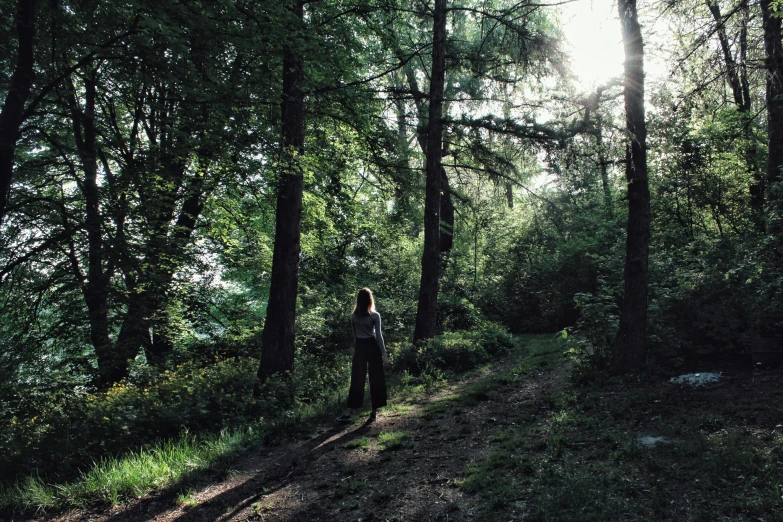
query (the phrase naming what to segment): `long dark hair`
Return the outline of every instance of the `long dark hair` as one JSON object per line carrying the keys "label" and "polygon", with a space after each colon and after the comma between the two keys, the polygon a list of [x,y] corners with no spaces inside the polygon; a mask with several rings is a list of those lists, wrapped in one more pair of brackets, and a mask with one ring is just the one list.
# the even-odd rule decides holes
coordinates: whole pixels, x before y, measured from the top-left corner
{"label": "long dark hair", "polygon": [[359,290],[356,300],[356,305],[353,311],[353,313],[359,316],[366,316],[375,311],[375,307],[373,295],[370,289],[365,287]]}

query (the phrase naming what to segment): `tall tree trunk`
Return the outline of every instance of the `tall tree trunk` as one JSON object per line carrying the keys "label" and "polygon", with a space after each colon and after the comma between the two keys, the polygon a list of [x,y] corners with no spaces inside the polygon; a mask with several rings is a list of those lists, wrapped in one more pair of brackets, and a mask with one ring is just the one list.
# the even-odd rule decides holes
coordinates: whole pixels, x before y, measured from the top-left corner
{"label": "tall tree trunk", "polygon": [[[169,239],[169,249],[175,252],[181,253],[185,251],[195,229],[197,221],[203,209],[203,199],[209,191],[205,185],[211,158],[210,146],[205,143],[206,138],[202,132],[198,154],[199,158],[198,173],[193,176],[187,186],[182,207]],[[173,279],[174,274],[180,265],[180,259],[172,259],[166,267],[157,276],[159,283],[157,291],[147,300],[149,309],[155,316],[152,322],[153,328],[153,333],[148,350],[153,360],[162,361],[173,349],[173,343],[170,331],[170,324],[166,309],[168,302],[167,295]]]}
{"label": "tall tree trunk", "polygon": [[440,211],[439,251],[439,255],[452,251],[453,245],[453,234],[455,214],[455,210],[451,196],[451,191],[446,169],[441,164],[440,171],[441,192]]}
{"label": "tall tree trunk", "polygon": [[[440,218],[441,222],[439,243],[440,253],[449,252],[453,246],[453,234],[455,210],[447,173],[445,167],[441,164],[440,168],[441,178],[441,189]],[[428,111],[430,106],[423,102],[421,98],[416,95],[420,92],[413,68],[408,63],[404,68],[411,92],[413,93],[419,122],[418,128],[429,128],[428,122],[429,118]],[[427,135],[421,132],[417,132],[417,141],[423,154],[427,155]]]}
{"label": "tall tree trunk", "polygon": [[302,90],[304,76],[302,52],[295,47],[295,42],[303,32],[304,1],[297,0],[292,7],[296,20],[296,28],[292,34],[291,43],[284,44],[283,57],[282,145],[283,164],[277,200],[275,237],[270,292],[262,338],[261,360],[257,375],[260,382],[266,381],[270,375],[292,371],[294,362],[295,318],[298,278],[303,188],[303,176],[300,163],[300,157],[304,150],[304,100]]}
{"label": "tall tree trunk", "polygon": [[137,355],[141,347],[148,349],[150,345],[149,323],[145,319],[147,311],[146,296],[136,291],[138,287],[136,283],[129,281],[126,274],[126,282],[129,292],[127,309],[122,322],[115,346],[114,358],[119,363],[114,366],[114,371],[106,378],[109,384],[117,382],[128,375],[128,369],[127,364],[119,364]]}
{"label": "tall tree trunk", "polygon": [[[613,206],[608,167],[609,162],[606,156],[606,150],[603,139],[603,118],[598,110],[603,92],[610,86],[615,85],[614,80],[607,86],[601,86],[597,88],[595,93],[591,94],[584,102],[585,114],[583,123],[587,133],[593,135],[596,141],[596,146],[599,172],[602,186],[604,211],[607,218],[613,218]],[[595,114],[594,122],[591,118],[592,114]]]}
{"label": "tall tree trunk", "polygon": [[[163,150],[160,159],[162,164],[160,185],[150,188],[146,196],[147,208],[150,216],[143,261],[138,268],[139,272],[135,276],[129,266],[124,266],[127,260],[120,264],[124,272],[128,303],[115,347],[115,358],[122,363],[122,369],[113,374],[114,379],[121,378],[127,375],[127,360],[137,355],[141,347],[146,351],[150,363],[156,364],[162,360],[169,346],[160,343],[165,339],[165,326],[160,329],[168,290],[184,249],[184,242],[176,242],[177,234],[185,234],[184,230],[171,231],[171,222],[174,218],[177,204],[177,195],[181,189],[187,168],[185,157],[192,151],[188,145],[179,150],[180,145],[171,142],[161,134],[159,141]],[[195,226],[195,218],[192,227],[186,232],[187,237]],[[192,184],[186,189],[191,198]],[[120,250],[125,250],[125,245],[119,245]],[[153,347],[153,339],[159,342]],[[151,328],[154,334],[150,336]],[[204,183],[199,179],[198,184]]]}
{"label": "tall tree trunk", "polygon": [[432,70],[430,80],[430,87],[426,157],[426,186],[424,228],[424,246],[419,296],[414,335],[414,341],[435,337],[436,325],[437,303],[439,287],[441,180],[442,137],[443,131],[442,115],[445,81],[446,0],[435,0],[434,10],[433,33]]}
{"label": "tall tree trunk", "polygon": [[750,19],[750,10],[748,0],[742,0],[741,9],[742,20],[739,38],[740,51],[739,58],[739,76],[746,115],[748,119],[745,123],[744,127],[746,147],[745,154],[745,161],[752,180],[749,187],[750,201],[754,222],[757,230],[764,232],[766,226],[764,217],[765,187],[766,183],[764,172],[759,163],[757,157],[758,149],[751,130],[750,119],[754,117],[751,114],[751,100],[749,82],[747,69],[748,69],[747,57],[748,51],[747,36]]}
{"label": "tall tree trunk", "polygon": [[506,182],[505,186],[505,190],[507,205],[508,209],[514,209],[514,199],[513,184],[510,182]]}
{"label": "tall tree trunk", "polygon": [[85,95],[85,106],[83,112],[79,105],[74,94],[71,99],[71,107],[74,129],[74,136],[84,175],[81,187],[85,202],[86,211],[85,226],[88,242],[88,262],[86,282],[82,288],[89,319],[91,342],[95,350],[98,363],[98,385],[102,387],[108,386],[125,376],[126,360],[118,356],[114,349],[109,334],[108,304],[109,286],[112,275],[112,268],[104,269],[103,219],[100,208],[100,196],[97,182],[98,174],[98,158],[96,140],[95,116],[97,87],[97,71],[93,70],[84,77]]}
{"label": "tall tree trunk", "polygon": [[[761,0],[762,15],[766,56],[765,60],[766,72],[766,95],[768,122],[768,156],[766,172],[768,187],[781,181],[780,169],[783,164],[783,44],[781,40],[781,19],[773,9],[773,0]],[[774,233],[781,233],[780,225],[775,225],[775,230],[770,231]],[[770,200],[781,197],[770,192]]]}
{"label": "tall tree trunk", "polygon": [[16,27],[18,38],[18,52],[16,65],[10,80],[9,90],[0,113],[0,223],[5,215],[13,172],[14,159],[17,139],[22,122],[25,105],[30,94],[34,78],[34,40],[35,18],[35,0],[19,0]]}
{"label": "tall tree trunk", "polygon": [[750,10],[748,0],[742,0],[741,7],[741,13],[742,19],[739,37],[740,51],[738,69],[742,93],[742,98],[744,101],[744,107],[749,112],[751,107],[751,102],[749,82],[747,71],[747,38],[748,28],[750,21]]}
{"label": "tall tree trunk", "polygon": [[648,257],[650,230],[650,198],[647,174],[646,151],[646,133],[644,95],[643,41],[637,15],[636,0],[618,0],[618,8],[621,21],[625,56],[624,69],[624,95],[626,115],[626,123],[630,141],[628,146],[626,172],[629,208],[624,276],[624,293],[620,311],[620,322],[614,349],[613,368],[614,373],[625,373],[639,370],[644,366],[646,357],[646,330],[648,283]]}

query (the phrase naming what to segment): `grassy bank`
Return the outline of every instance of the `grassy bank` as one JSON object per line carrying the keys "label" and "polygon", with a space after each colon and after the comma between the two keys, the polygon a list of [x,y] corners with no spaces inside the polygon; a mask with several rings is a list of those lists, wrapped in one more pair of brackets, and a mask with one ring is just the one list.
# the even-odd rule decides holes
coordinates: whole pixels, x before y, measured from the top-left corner
{"label": "grassy bank", "polygon": [[611,381],[583,388],[566,387],[546,400],[546,405],[530,405],[512,413],[514,424],[493,434],[488,455],[466,467],[461,485],[464,491],[476,496],[484,520],[578,521],[645,520],[729,521],[779,520],[783,511],[783,416],[781,412],[783,389],[780,371],[739,373],[726,377],[717,385],[697,388],[672,384],[662,377],[644,382]]}
{"label": "grassy bank", "polygon": [[[243,451],[307,433],[323,422],[331,422],[341,408],[347,394],[348,374],[346,374],[338,389],[324,389],[317,395],[300,395],[275,411],[271,406],[267,406],[264,418],[217,432],[211,431],[186,430],[177,436],[150,442],[138,448],[129,448],[120,455],[102,457],[72,478],[64,480],[33,474],[0,489],[0,512],[15,513],[32,513],[53,512],[90,506],[115,506],[155,492],[183,492],[207,470],[218,474],[231,472],[227,465]],[[389,392],[392,398],[424,392],[434,385],[448,381],[513,350],[515,343],[513,338],[493,324],[472,332],[451,332],[438,337],[425,347],[415,347],[408,343],[391,344],[390,349],[395,362],[388,379]],[[123,386],[120,392],[133,398],[132,406],[136,416],[143,417],[149,395],[155,398],[156,412],[165,410],[156,388],[137,389],[131,386]],[[278,385],[266,404],[282,404],[279,398],[288,395]],[[230,407],[245,408],[240,396],[232,390]],[[129,415],[128,400],[108,403],[121,404],[122,415]],[[170,409],[199,409],[182,401]],[[204,402],[203,396],[189,392],[186,398],[193,396],[196,406]],[[172,379],[165,379],[166,396],[178,396],[170,391]],[[186,383],[176,389],[187,388],[191,380],[184,376],[173,381]],[[286,387],[303,388],[296,383],[305,378],[300,376],[293,379]],[[301,368],[300,372],[305,376],[314,373],[314,368]],[[111,416],[111,410],[105,407],[101,415]],[[118,395],[114,389],[108,393]]]}
{"label": "grassy bank", "polygon": [[37,475],[29,476],[0,490],[0,511],[23,514],[53,512],[90,506],[116,506],[155,492],[185,490],[190,484],[198,481],[201,474],[208,471],[223,475],[231,472],[230,464],[233,459],[250,448],[301,434],[316,422],[329,418],[340,408],[341,399],[346,393],[333,393],[312,404],[301,405],[274,420],[256,422],[236,429],[213,433],[193,434],[185,431],[178,437],[151,444],[139,450],[127,452],[124,456],[103,458],[71,481],[55,482]]}

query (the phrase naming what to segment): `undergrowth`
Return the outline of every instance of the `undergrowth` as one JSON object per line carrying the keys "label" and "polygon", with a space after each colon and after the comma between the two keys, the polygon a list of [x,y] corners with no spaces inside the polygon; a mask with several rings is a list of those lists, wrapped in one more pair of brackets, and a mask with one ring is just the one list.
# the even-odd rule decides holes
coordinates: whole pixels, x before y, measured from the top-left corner
{"label": "undergrowth", "polygon": [[[6,442],[28,438],[26,445],[41,455],[70,447],[70,453],[63,458],[79,461],[97,457],[97,461],[63,480],[54,475],[31,473],[0,488],[0,511],[15,513],[49,512],[95,505],[117,505],[157,491],[181,490],[206,470],[214,469],[251,446],[287,438],[304,431],[315,422],[331,418],[341,408],[348,386],[348,353],[340,353],[328,368],[328,380],[338,386],[317,385],[317,379],[326,380],[313,368],[301,368],[293,379],[268,381],[260,400],[254,402],[252,398],[252,379],[257,360],[220,361],[210,366],[197,366],[189,363],[157,375],[145,375],[136,383],[125,382],[105,392],[86,394],[76,406],[47,409],[49,417],[24,424],[6,432]],[[445,333],[423,347],[400,343],[391,350],[395,363],[388,380],[390,395],[422,390],[449,377],[457,375],[508,351],[515,345],[512,337],[496,325],[486,323],[480,331]],[[407,446],[408,434],[390,432],[376,442],[385,451],[393,451]],[[66,430],[66,445],[55,428],[65,423],[76,426],[78,420],[67,415],[79,411],[84,422],[80,429]],[[336,370],[344,373],[342,381],[333,377]],[[24,459],[24,450],[19,446],[17,458]],[[177,425],[181,433],[170,436]],[[252,418],[251,409],[262,416]]]}
{"label": "undergrowth", "polygon": [[[489,453],[463,469],[462,490],[477,497],[481,520],[500,521],[521,517],[532,521],[582,521],[587,522],[669,520],[708,521],[778,520],[783,509],[783,434],[776,424],[783,392],[774,374],[766,376],[770,389],[755,390],[750,386],[727,383],[724,388],[681,389],[667,383],[609,381],[588,387],[571,385],[542,400],[543,404],[522,405],[510,418],[511,424],[498,430],[491,438]],[[510,376],[493,376],[495,393],[502,393],[503,382]],[[538,364],[555,365],[558,359],[552,354],[539,358]],[[537,367],[532,357],[524,363],[527,368]],[[749,382],[758,383],[761,374],[747,377]],[[759,403],[757,395],[762,390],[766,399]]]}
{"label": "undergrowth", "polygon": [[199,437],[186,434],[175,440],[166,441],[148,449],[144,449],[120,459],[102,459],[76,481],[56,485],[48,484],[39,477],[31,476],[0,493],[0,502],[5,505],[13,505],[19,509],[27,511],[47,511],[53,508],[80,507],[95,503],[115,506],[129,499],[143,496],[154,490],[166,488],[182,480],[192,473],[213,467],[227,457],[236,454],[257,438],[257,434],[249,429]]}

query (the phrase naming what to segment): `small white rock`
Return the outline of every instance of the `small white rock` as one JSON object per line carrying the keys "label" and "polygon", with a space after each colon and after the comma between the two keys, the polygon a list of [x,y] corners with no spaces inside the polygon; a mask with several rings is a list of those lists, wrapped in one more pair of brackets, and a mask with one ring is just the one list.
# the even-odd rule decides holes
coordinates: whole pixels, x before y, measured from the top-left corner
{"label": "small white rock", "polygon": [[721,373],[704,372],[706,373],[700,373],[686,374],[671,378],[669,383],[682,384],[687,384],[695,386],[701,386],[710,383],[717,382],[721,377]]}
{"label": "small white rock", "polygon": [[668,443],[671,441],[665,437],[659,436],[641,436],[637,439],[640,444],[646,447],[653,447],[661,443]]}

